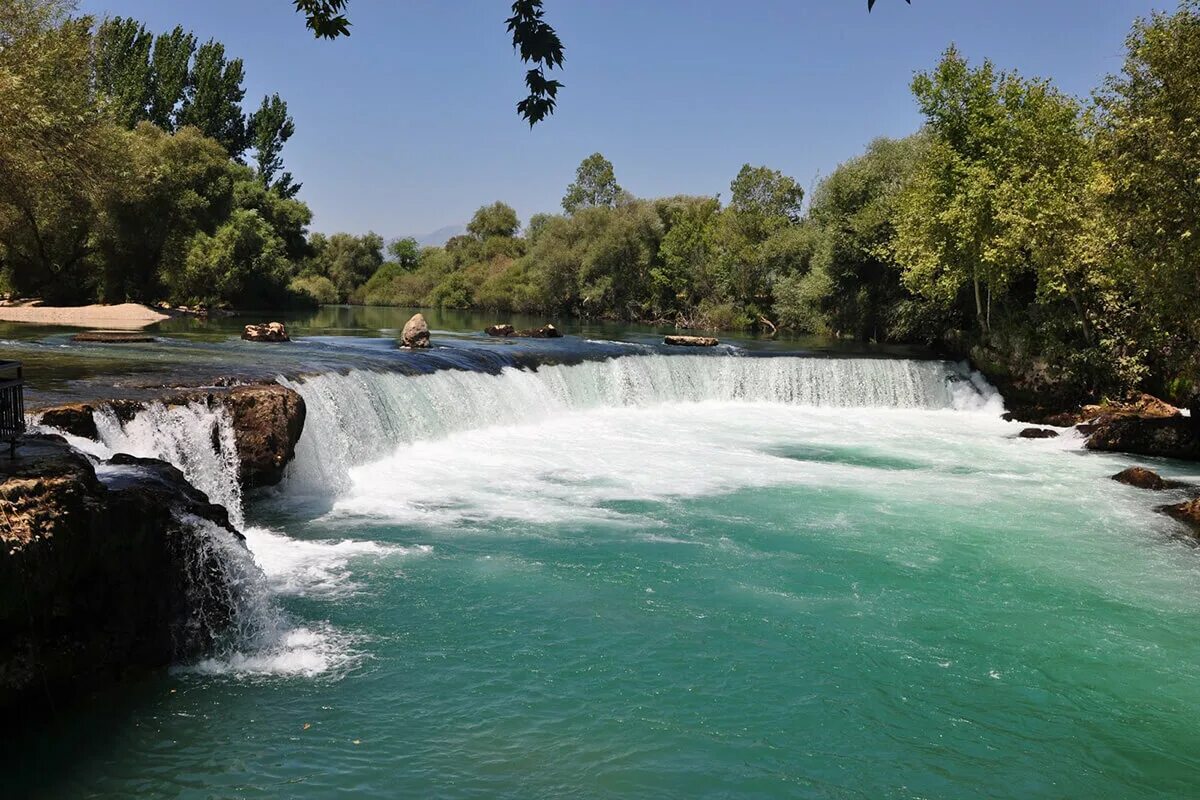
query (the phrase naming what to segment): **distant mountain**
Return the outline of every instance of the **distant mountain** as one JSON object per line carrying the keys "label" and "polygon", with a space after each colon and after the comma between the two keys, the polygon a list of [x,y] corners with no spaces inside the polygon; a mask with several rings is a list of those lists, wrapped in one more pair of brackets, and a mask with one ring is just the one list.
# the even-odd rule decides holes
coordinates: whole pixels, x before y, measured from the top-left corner
{"label": "distant mountain", "polygon": [[424,235],[414,237],[421,246],[442,246],[452,237],[466,233],[465,225],[448,225],[440,228]]}

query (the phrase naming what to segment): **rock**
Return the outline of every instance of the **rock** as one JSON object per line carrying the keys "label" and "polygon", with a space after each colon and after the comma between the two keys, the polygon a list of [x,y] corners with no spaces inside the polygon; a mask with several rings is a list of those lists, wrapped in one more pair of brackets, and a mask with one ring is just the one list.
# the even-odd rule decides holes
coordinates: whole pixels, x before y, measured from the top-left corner
{"label": "rock", "polygon": [[485,331],[489,336],[504,337],[533,338],[562,338],[562,333],[552,324],[547,324],[538,328],[517,330],[511,324],[498,324],[487,327]]}
{"label": "rock", "polygon": [[410,348],[428,348],[430,344],[430,334],[426,320],[422,313],[416,313],[405,323],[401,337],[402,346]]}
{"label": "rock", "polygon": [[279,322],[272,322],[264,324],[246,324],[241,338],[250,341],[273,342],[286,342],[290,341],[285,325]]}
{"label": "rock", "polygon": [[[243,487],[249,489],[277,484],[282,478],[286,465],[292,459],[305,422],[306,410],[303,398],[294,390],[275,383],[240,385],[214,391],[186,390],[163,397],[158,400],[168,406],[199,402],[208,406],[221,405],[229,412],[237,446],[239,461],[239,474]],[[39,423],[79,436],[94,439],[98,436],[93,413],[98,404],[77,403],[44,409],[40,413]],[[131,419],[145,404],[136,401],[120,400],[103,403],[123,421]]]}
{"label": "rock", "polygon": [[[121,479],[103,483],[89,460],[57,436],[24,436],[15,459],[0,459],[0,625],[0,708],[57,699],[136,673],[202,654],[221,636],[236,610],[215,554],[200,525],[216,526],[235,548],[242,538],[230,527],[225,510],[186,483],[178,469],[155,459],[115,458],[109,470]],[[194,525],[185,519],[205,520]]]}
{"label": "rock", "polygon": [[1200,460],[1200,430],[1190,419],[1181,416],[1159,417],[1119,416],[1098,422],[1090,427],[1090,435],[1085,444],[1086,449],[1107,452],[1122,452],[1146,456],[1196,460]]}
{"label": "rock", "polygon": [[98,434],[93,415],[94,405],[83,403],[75,403],[43,410],[38,418],[39,424],[52,427],[73,435],[96,440]]}
{"label": "rock", "polygon": [[1191,529],[1194,536],[1200,539],[1200,498],[1185,502],[1161,507],[1158,510],[1184,523]]}
{"label": "rock", "polygon": [[1060,434],[1052,429],[1042,428],[1025,428],[1018,433],[1018,437],[1028,439],[1042,439],[1057,438]]}
{"label": "rock", "polygon": [[1182,482],[1166,480],[1153,471],[1139,466],[1133,466],[1111,476],[1112,480],[1139,488],[1157,491],[1175,488],[1182,488],[1188,485]]}
{"label": "rock", "polygon": [[715,346],[719,344],[719,340],[713,337],[709,337],[682,335],[668,335],[664,337],[664,343],[668,345],[682,346],[709,347]]}
{"label": "rock", "polygon": [[76,334],[70,338],[73,342],[116,343],[144,343],[157,341],[155,337],[144,334],[123,332],[94,331]]}
{"label": "rock", "polygon": [[303,398],[293,390],[278,384],[266,384],[234,387],[226,393],[213,396],[213,401],[225,406],[230,413],[235,435],[240,465],[239,473],[243,487],[250,488],[275,485],[282,479],[286,465],[294,458],[296,445],[302,433],[306,415],[306,408]]}

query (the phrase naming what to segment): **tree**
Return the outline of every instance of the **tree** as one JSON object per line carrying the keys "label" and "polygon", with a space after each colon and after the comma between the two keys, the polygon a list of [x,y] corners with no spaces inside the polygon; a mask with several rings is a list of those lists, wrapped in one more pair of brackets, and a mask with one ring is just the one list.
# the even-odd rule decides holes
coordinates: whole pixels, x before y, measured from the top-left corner
{"label": "tree", "polygon": [[388,246],[388,252],[394,262],[405,271],[413,271],[420,265],[420,245],[414,237],[405,237],[391,242]]}
{"label": "tree", "polygon": [[213,234],[200,233],[193,239],[182,270],[168,272],[166,283],[170,298],[176,303],[214,305],[238,303],[244,305],[278,302],[279,291],[290,279],[290,266],[284,252],[284,245],[273,233],[269,225],[253,211],[235,210]]}
{"label": "tree", "polygon": [[1195,356],[1200,346],[1200,317],[1197,313],[1197,300],[1200,296],[1200,1],[1183,0],[1175,14],[1157,13],[1136,22],[1127,40],[1127,55],[1121,74],[1109,78],[1097,98],[1099,125],[1097,140],[1099,155],[1112,186],[1103,199],[1111,221],[1130,258],[1125,262],[1122,276],[1134,289],[1145,316],[1153,319],[1159,329],[1171,332],[1173,361],[1195,381],[1200,378]]}
{"label": "tree", "polygon": [[151,50],[153,37],[142,24],[131,18],[116,17],[104,21],[98,28],[94,39],[96,87],[108,112],[117,123],[129,129],[147,117],[151,99]]}
{"label": "tree", "polygon": [[243,63],[241,59],[226,60],[224,46],[210,39],[196,51],[189,83],[179,116],[179,124],[196,126],[203,134],[219,141],[233,159],[240,159],[247,146],[246,121],[240,105],[245,95]]}
{"label": "tree", "polygon": [[574,214],[580,209],[594,207],[614,207],[623,190],[616,182],[613,165],[601,153],[597,152],[584,159],[577,168],[575,181],[568,186],[567,191],[562,200],[562,207],[567,214]]}
{"label": "tree", "polygon": [[378,234],[371,232],[361,236],[344,233],[336,233],[328,237],[318,234],[311,237],[310,244],[314,252],[303,273],[307,275],[322,275],[330,279],[337,289],[340,301],[345,302],[357,288],[367,281],[379,268],[383,262],[382,252],[383,240]]}
{"label": "tree", "polygon": [[1046,218],[1044,211],[1052,207],[1066,212],[1079,204],[1072,200],[1050,205],[1049,196],[1070,197],[1088,183],[1082,172],[1088,164],[1079,106],[1044,81],[1026,80],[1014,73],[998,73],[989,61],[973,69],[952,46],[933,71],[916,75],[912,87],[926,120],[931,143],[899,203],[895,254],[905,271],[905,283],[916,293],[947,306],[955,303],[964,287],[969,292],[979,330],[985,336],[990,332],[993,300],[1000,300],[1016,280],[1039,267],[1037,250],[1046,251],[1045,232],[1073,224],[1070,220]]}
{"label": "tree", "polygon": [[127,166],[99,216],[95,240],[99,257],[99,298],[106,302],[152,301],[161,297],[163,289],[182,269],[192,238],[198,233],[212,233],[233,209],[234,166],[220,145],[191,127],[172,135],[149,123],[144,123],[124,135]]}
{"label": "tree", "polygon": [[111,191],[122,160],[120,132],[103,116],[96,104],[92,88],[90,18],[69,19],[70,4],[51,0],[18,0],[0,9],[0,118],[0,268],[10,289],[22,296],[43,295],[47,300],[71,302],[86,299],[90,290],[85,264],[92,251],[91,235],[97,212]]}
{"label": "tree", "polygon": [[264,187],[275,189],[282,197],[294,197],[300,188],[300,184],[295,184],[291,172],[283,172],[276,181],[276,176],[283,167],[282,148],[295,132],[294,120],[289,116],[286,102],[277,94],[263,97],[260,107],[249,119],[248,131],[250,143],[254,150],[258,176]]}
{"label": "tree", "polygon": [[174,131],[179,127],[178,117],[179,109],[185,99],[190,72],[190,62],[196,47],[195,35],[185,32],[181,26],[176,26],[173,30],[155,38],[151,64],[151,87],[148,114],[148,119],[163,130]]}
{"label": "tree", "polygon": [[514,208],[502,202],[498,201],[490,205],[482,207],[476,211],[472,219],[467,226],[468,233],[477,240],[484,241],[492,237],[513,238],[521,226]]}

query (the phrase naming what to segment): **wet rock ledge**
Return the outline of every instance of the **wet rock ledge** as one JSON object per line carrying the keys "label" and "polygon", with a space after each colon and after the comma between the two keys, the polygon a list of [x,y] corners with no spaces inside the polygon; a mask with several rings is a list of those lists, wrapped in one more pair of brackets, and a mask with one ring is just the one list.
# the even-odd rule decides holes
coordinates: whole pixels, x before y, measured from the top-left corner
{"label": "wet rock ledge", "polygon": [[[210,407],[221,405],[229,412],[235,434],[240,464],[240,478],[245,489],[275,485],[281,480],[287,463],[292,459],[305,422],[306,410],[303,398],[293,390],[275,382],[210,389],[186,389],[166,393],[157,401],[169,406],[198,402]],[[123,421],[131,418],[147,404],[140,401],[114,400],[101,403],[76,403],[41,409],[39,421],[43,424],[77,436],[94,439],[98,436],[93,414],[101,406],[107,406]]]}
{"label": "wet rock ledge", "polygon": [[125,676],[189,658],[212,648],[235,613],[212,537],[214,530],[235,548],[242,547],[240,535],[230,525],[226,510],[189,485],[177,468],[161,461],[120,456],[97,466],[58,436],[26,436],[12,459],[0,453],[0,649],[0,708],[36,703],[40,708],[54,708],[60,700]]}

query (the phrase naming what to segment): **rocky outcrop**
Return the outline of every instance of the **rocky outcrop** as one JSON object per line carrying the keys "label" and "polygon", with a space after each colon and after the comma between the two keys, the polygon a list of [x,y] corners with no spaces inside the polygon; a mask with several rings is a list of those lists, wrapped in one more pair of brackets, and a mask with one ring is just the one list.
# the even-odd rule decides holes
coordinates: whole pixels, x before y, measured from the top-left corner
{"label": "rocky outcrop", "polygon": [[668,345],[700,347],[711,347],[719,344],[719,339],[712,337],[708,337],[684,335],[668,335],[664,337],[664,343]]}
{"label": "rocky outcrop", "polygon": [[[306,417],[304,399],[294,390],[275,383],[236,386],[214,390],[179,390],[165,396],[159,401],[168,406],[198,402],[210,406],[222,406],[228,411],[235,434],[239,459],[239,475],[245,489],[273,485],[281,480],[286,466],[294,456]],[[41,410],[38,421],[43,425],[82,437],[95,439],[98,435],[93,414],[99,403],[74,403]],[[142,402],[121,400],[104,404],[123,420],[131,418],[144,407]]]}
{"label": "rocky outcrop", "polygon": [[1161,507],[1159,510],[1185,524],[1196,538],[1200,538],[1200,498],[1189,501]]}
{"label": "rocky outcrop", "polygon": [[1200,460],[1200,427],[1189,418],[1180,416],[1162,417],[1119,416],[1091,424],[1084,429],[1091,434],[1085,444],[1087,449],[1096,451],[1129,453],[1138,455],[1193,460]]}
{"label": "rocky outcrop", "polygon": [[1025,428],[1018,433],[1018,438],[1033,439],[1041,439],[1056,438],[1060,435],[1057,431],[1045,428]]}
{"label": "rocky outcrop", "polygon": [[230,527],[225,510],[186,483],[180,471],[161,461],[120,457],[102,466],[103,481],[87,458],[56,436],[25,436],[14,459],[0,459],[0,663],[0,708],[33,701],[40,704],[141,671],[202,654],[220,637],[236,610],[212,546],[195,521],[200,519],[238,548],[241,536]]}
{"label": "rocky outcrop", "polygon": [[303,398],[293,390],[278,384],[236,387],[224,394],[211,394],[206,397],[208,402],[223,404],[230,414],[237,444],[242,485],[248,488],[275,485],[282,479],[285,467],[295,455],[295,448],[303,430],[306,414],[306,408]]}
{"label": "rocky outcrop", "polygon": [[96,440],[98,433],[93,414],[96,407],[89,403],[73,403],[42,410],[38,419],[39,423],[73,435]]}
{"label": "rocky outcrop", "polygon": [[286,342],[290,341],[285,325],[279,321],[262,324],[249,324],[245,326],[241,338],[245,340],[259,342]]}
{"label": "rocky outcrop", "polygon": [[402,330],[401,339],[402,346],[409,348],[428,348],[430,344],[430,334],[427,322],[422,313],[416,313],[407,321]]}
{"label": "rocky outcrop", "polygon": [[1156,491],[1178,488],[1185,488],[1187,484],[1177,481],[1166,480],[1153,471],[1139,466],[1135,466],[1126,469],[1112,476],[1112,480],[1134,487]]}
{"label": "rocky outcrop", "polygon": [[549,323],[537,328],[516,330],[511,324],[498,324],[487,327],[485,331],[489,336],[500,337],[539,338],[561,338],[562,334],[554,325]]}

